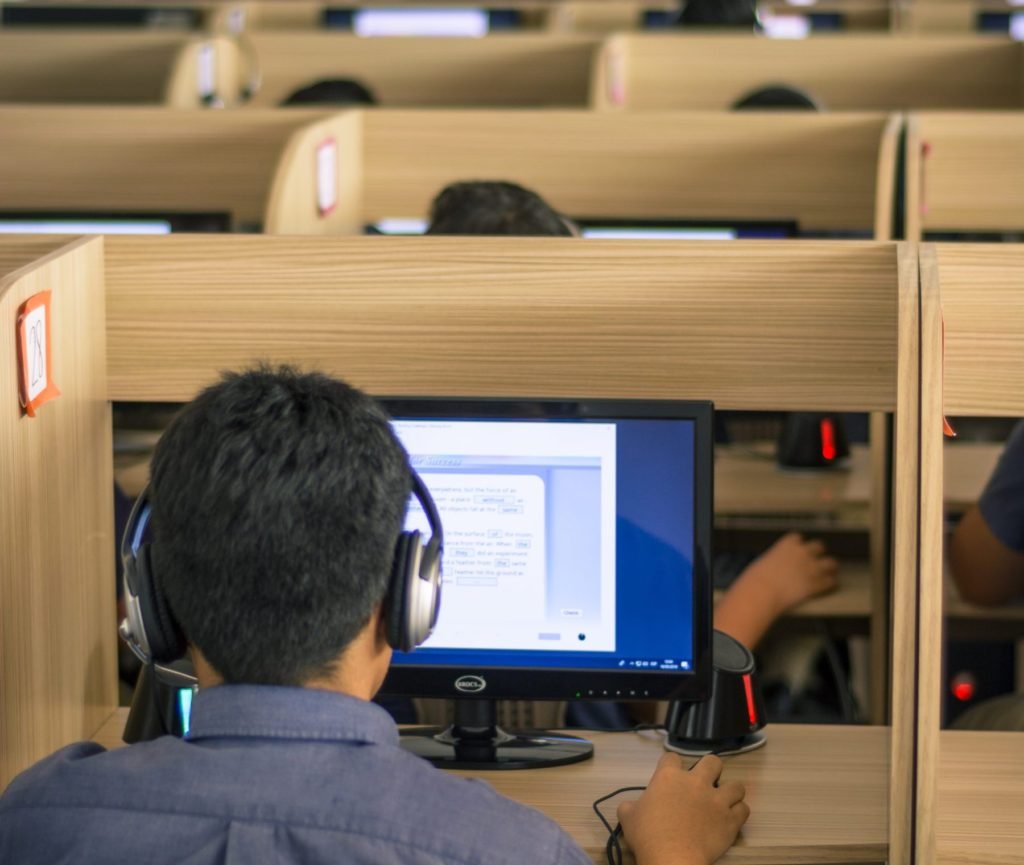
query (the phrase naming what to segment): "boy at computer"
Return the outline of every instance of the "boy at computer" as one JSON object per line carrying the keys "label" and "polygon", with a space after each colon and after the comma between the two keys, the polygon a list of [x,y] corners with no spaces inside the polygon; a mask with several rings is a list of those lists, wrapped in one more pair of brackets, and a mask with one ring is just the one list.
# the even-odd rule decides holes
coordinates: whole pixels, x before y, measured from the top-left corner
{"label": "boy at computer", "polygon": [[[131,566],[133,578],[152,589],[147,641],[188,644],[200,682],[189,739],[163,738],[111,752],[89,742],[67,747],[17,777],[0,800],[0,860],[27,865],[60,861],[116,863],[405,862],[588,862],[587,857],[559,828],[538,813],[502,798],[485,785],[444,774],[398,748],[397,730],[385,712],[369,702],[383,681],[395,642],[392,593],[405,553],[396,556],[407,505],[411,488],[425,496],[386,417],[371,399],[337,380],[284,368],[227,375],[188,405],[166,431],[155,452],[149,497],[153,535]],[[741,784],[719,780],[722,763],[707,757],[689,771],[680,757],[665,755],[641,798],[618,809],[625,836],[640,865],[711,863],[728,849],[749,813]]]}

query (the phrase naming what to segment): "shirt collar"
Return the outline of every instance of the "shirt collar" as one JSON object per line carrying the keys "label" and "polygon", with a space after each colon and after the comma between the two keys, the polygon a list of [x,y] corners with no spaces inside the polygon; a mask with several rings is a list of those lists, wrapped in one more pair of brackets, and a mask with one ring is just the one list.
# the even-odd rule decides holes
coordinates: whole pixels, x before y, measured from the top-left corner
{"label": "shirt collar", "polygon": [[193,701],[188,739],[193,741],[202,739],[249,737],[303,740],[331,740],[399,746],[398,731],[391,717],[379,706],[361,699],[333,692],[308,688],[258,685],[221,685],[200,690]]}

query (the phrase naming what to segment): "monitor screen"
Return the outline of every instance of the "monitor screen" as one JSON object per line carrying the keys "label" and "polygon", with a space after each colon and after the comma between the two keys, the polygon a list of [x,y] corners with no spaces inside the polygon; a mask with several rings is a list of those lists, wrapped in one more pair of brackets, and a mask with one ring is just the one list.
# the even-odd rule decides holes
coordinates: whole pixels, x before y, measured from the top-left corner
{"label": "monitor screen", "polygon": [[56,234],[79,235],[106,234],[159,235],[172,233],[170,221],[143,219],[139,220],[101,219],[88,220],[80,219],[0,219],[0,234]]}
{"label": "monitor screen", "polygon": [[428,220],[420,218],[384,218],[366,227],[366,233],[390,235],[421,235],[426,232],[428,225]]}
{"label": "monitor screen", "polygon": [[404,8],[398,9],[370,8],[357,10],[352,17],[352,28],[358,36],[369,37],[392,36],[406,36],[481,37],[487,34],[489,29],[489,16],[485,10],[470,8],[440,8],[424,9]]}
{"label": "monitor screen", "polygon": [[75,235],[108,234],[160,235],[181,232],[204,233],[222,233],[232,231],[231,216],[227,213],[111,212],[91,211],[35,211],[0,211],[0,233],[21,234],[71,234]]}
{"label": "monitor screen", "polygon": [[[638,401],[476,401],[412,399],[384,401],[399,436],[438,506],[445,532],[442,602],[437,628],[424,645],[410,653],[396,652],[384,692],[414,696],[463,696],[462,680],[471,677],[472,696],[495,699],[700,699],[708,683],[711,619],[708,561],[711,525],[711,408],[709,403]],[[417,506],[410,508],[407,527],[426,531],[426,520]]]}
{"label": "monitor screen", "polygon": [[582,237],[591,239],[698,240],[775,239],[786,239],[797,236],[796,224],[791,222],[712,221],[701,222],[678,221],[578,219]]}

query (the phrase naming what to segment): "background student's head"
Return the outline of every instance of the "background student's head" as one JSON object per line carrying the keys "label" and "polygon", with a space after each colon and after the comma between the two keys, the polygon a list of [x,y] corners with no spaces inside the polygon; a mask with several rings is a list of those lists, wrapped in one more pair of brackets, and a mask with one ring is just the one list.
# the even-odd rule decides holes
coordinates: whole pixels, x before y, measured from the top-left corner
{"label": "background student's head", "polygon": [[225,376],[183,409],[160,439],[152,462],[153,573],[187,639],[224,682],[295,685],[332,677],[339,657],[377,615],[387,590],[398,535],[402,527],[411,486],[409,462],[383,411],[365,394],[323,374],[264,368]]}
{"label": "background student's head", "polygon": [[683,7],[680,12],[677,23],[684,27],[722,27],[752,29],[758,25],[757,8],[757,0],[684,0]]}
{"label": "background student's head", "polygon": [[352,79],[324,79],[298,89],[281,102],[282,107],[297,106],[372,106],[378,103],[371,90],[359,81]]}
{"label": "background student's head", "polygon": [[514,183],[498,181],[473,181],[453,183],[442,190],[433,201],[427,233],[439,235],[540,236],[575,236],[571,224],[536,193]]}

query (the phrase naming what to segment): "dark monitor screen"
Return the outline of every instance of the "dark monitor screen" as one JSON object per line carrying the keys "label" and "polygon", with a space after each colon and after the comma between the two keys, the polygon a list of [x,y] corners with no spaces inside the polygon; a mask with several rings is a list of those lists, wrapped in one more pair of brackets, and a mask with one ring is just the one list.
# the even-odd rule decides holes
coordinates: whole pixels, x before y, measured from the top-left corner
{"label": "dark monitor screen", "polygon": [[1024,12],[981,11],[977,14],[976,29],[981,32],[992,33],[1003,33],[1008,34],[1014,39],[1018,41],[1024,40]]}
{"label": "dark monitor screen", "polygon": [[[410,653],[396,652],[384,692],[412,696],[463,696],[460,679],[471,675],[487,683],[471,695],[491,699],[700,699],[708,684],[711,623],[709,557],[712,505],[712,411],[709,403],[640,401],[478,401],[405,399],[384,401],[399,436],[437,504],[446,531],[442,599],[437,629],[424,645]],[[419,506],[411,508],[407,527],[427,530]]]}
{"label": "dark monitor screen", "polygon": [[624,220],[584,219],[577,220],[582,236],[591,239],[638,239],[693,240],[774,239],[785,239],[797,236],[797,227],[795,222],[766,222],[730,220],[691,221],[647,220]]}

